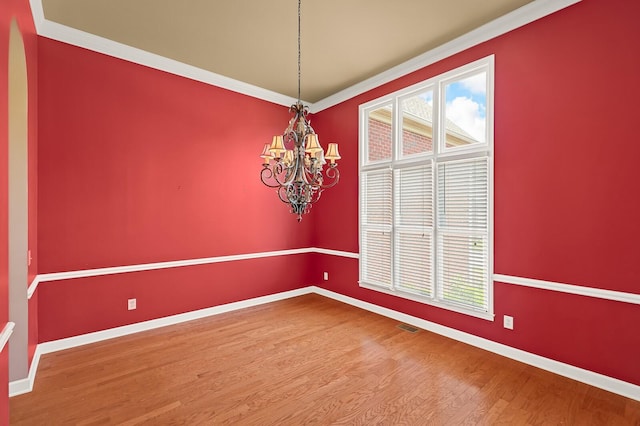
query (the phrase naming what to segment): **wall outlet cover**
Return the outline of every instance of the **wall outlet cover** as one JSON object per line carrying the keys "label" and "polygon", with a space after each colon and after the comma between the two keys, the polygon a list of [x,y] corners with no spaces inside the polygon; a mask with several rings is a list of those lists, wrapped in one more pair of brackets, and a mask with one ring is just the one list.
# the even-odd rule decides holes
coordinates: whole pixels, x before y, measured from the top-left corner
{"label": "wall outlet cover", "polygon": [[508,329],[513,330],[514,325],[513,324],[513,317],[511,316],[504,315],[503,320],[503,324],[504,328]]}

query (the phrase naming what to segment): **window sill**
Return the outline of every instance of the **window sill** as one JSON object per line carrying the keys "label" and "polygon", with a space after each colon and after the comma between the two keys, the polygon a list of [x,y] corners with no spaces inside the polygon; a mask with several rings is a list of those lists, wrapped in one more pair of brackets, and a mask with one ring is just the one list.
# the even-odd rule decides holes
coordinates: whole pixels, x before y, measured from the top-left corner
{"label": "window sill", "polygon": [[411,293],[400,292],[373,285],[367,284],[360,281],[358,283],[360,287],[401,298],[447,310],[466,315],[490,321],[494,321],[495,315],[492,311],[484,312],[475,311],[449,304],[441,303],[428,298],[410,294]]}

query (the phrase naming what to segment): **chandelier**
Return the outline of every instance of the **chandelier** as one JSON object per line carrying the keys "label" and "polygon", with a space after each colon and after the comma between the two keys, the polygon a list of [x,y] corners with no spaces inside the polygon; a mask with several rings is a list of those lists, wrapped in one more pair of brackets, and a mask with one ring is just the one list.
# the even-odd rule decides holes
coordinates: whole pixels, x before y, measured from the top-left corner
{"label": "chandelier", "polygon": [[302,104],[300,94],[301,66],[300,32],[301,0],[298,0],[298,97],[297,102],[290,107],[289,111],[293,116],[283,134],[274,136],[271,144],[265,144],[261,156],[264,161],[260,176],[263,184],[271,188],[275,188],[280,200],[290,206],[290,212],[296,214],[299,223],[302,219],[302,215],[308,213],[313,204],[319,200],[323,190],[335,186],[338,182],[340,176],[336,161],[340,159],[337,143],[329,143],[326,152],[319,143],[318,136],[311,126],[308,116],[308,107]]}

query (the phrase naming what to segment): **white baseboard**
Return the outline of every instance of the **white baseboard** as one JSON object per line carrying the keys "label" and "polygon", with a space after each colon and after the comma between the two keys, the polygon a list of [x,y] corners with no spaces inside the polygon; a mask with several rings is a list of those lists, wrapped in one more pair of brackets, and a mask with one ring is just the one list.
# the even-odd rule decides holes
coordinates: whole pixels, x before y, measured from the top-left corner
{"label": "white baseboard", "polygon": [[356,299],[315,286],[303,288],[186,313],[73,337],[39,344],[29,371],[28,378],[9,383],[9,396],[15,396],[32,391],[39,360],[41,355],[144,331],[237,310],[307,294],[314,293],[438,334],[551,372],[632,399],[640,401],[640,386],[567,364],[521,350],[448,327],[400,312]]}
{"label": "white baseboard", "polygon": [[43,353],[39,344],[36,348],[33,359],[29,368],[29,372],[27,378],[9,382],[9,397],[11,397],[31,392],[33,388],[41,354]]}
{"label": "white baseboard", "polygon": [[312,286],[293,290],[222,305],[156,319],[110,329],[38,344],[29,371],[27,378],[9,382],[9,397],[16,396],[32,391],[39,362],[41,355],[64,350],[123,336],[207,317],[246,308],[307,294],[313,292]]}
{"label": "white baseboard", "polygon": [[615,393],[634,400],[640,401],[640,386],[544,357],[489,340],[416,317],[320,288],[314,287],[313,292],[326,297],[381,315],[385,316],[410,325],[445,336],[458,341],[534,366],[577,381]]}
{"label": "white baseboard", "polygon": [[46,354],[106,340],[140,332],[177,324],[255,306],[311,293],[312,291],[311,287],[303,288],[231,303],[156,319],[110,329],[39,344],[42,354]]}

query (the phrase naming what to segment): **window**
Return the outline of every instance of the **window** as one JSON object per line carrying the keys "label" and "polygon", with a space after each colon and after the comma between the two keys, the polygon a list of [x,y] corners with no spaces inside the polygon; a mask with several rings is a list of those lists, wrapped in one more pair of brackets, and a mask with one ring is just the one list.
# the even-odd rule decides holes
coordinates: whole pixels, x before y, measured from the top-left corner
{"label": "window", "polygon": [[492,251],[493,135],[493,55],[429,80],[360,106],[360,264],[360,286],[488,319],[493,319]]}

